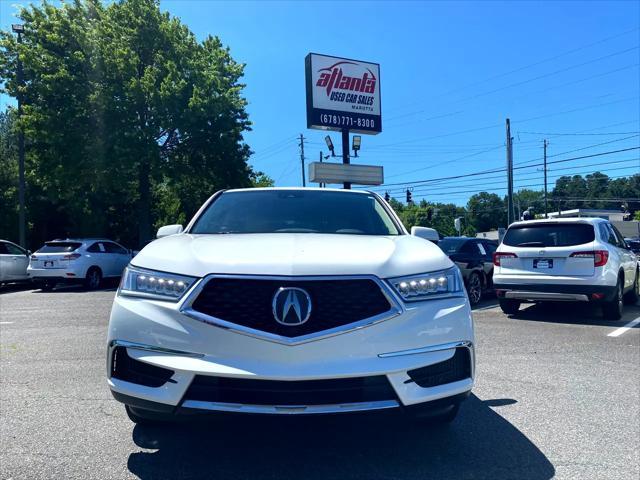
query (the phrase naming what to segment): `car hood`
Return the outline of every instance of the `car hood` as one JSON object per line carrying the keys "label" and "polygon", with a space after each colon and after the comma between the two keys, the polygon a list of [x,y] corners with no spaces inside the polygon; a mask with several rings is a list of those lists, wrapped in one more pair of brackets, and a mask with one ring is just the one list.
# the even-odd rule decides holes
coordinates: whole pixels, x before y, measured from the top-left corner
{"label": "car hood", "polygon": [[381,278],[389,278],[450,268],[454,263],[432,242],[411,235],[389,236],[377,236],[329,234],[274,233],[268,234],[179,234],[159,239],[149,244],[133,259],[132,264],[138,267],[199,277],[212,273],[225,274],[306,276],[315,275],[374,275]]}

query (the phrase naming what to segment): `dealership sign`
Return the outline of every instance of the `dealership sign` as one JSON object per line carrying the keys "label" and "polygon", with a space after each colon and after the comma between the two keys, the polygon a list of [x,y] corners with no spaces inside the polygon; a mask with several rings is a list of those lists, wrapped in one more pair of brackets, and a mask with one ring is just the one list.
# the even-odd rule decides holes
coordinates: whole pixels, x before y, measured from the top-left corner
{"label": "dealership sign", "polygon": [[309,178],[311,182],[334,184],[347,182],[355,184],[366,185],[381,185],[384,180],[382,166],[362,165],[347,164],[320,162],[311,162],[309,165]]}
{"label": "dealership sign", "polygon": [[376,134],[381,132],[380,73],[379,64],[365,62],[316,54],[308,54],[305,60],[307,108],[307,127],[326,130],[347,130],[357,133]]}

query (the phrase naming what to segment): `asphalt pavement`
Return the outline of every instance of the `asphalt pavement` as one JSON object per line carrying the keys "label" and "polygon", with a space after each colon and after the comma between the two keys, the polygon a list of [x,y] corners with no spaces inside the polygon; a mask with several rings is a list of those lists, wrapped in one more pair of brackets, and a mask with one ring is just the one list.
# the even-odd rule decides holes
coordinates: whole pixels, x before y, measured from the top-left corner
{"label": "asphalt pavement", "polygon": [[157,428],[135,426],[127,419],[123,406],[112,399],[105,381],[106,330],[114,289],[92,292],[71,288],[50,292],[12,288],[0,292],[0,479],[219,479],[438,479],[639,479],[640,471],[640,325],[626,329],[622,327],[640,317],[640,306],[627,307],[622,321],[608,322],[586,305],[530,305],[515,316],[505,317],[490,299],[474,311],[477,333],[477,382],[472,395],[463,405],[456,421],[448,427],[432,428],[414,425],[396,413],[310,418],[275,418],[237,417]]}

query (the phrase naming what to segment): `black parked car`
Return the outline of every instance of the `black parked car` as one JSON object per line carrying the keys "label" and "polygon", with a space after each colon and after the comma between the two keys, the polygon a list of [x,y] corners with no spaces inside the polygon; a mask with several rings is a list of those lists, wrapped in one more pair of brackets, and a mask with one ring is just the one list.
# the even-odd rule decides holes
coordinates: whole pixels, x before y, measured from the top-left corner
{"label": "black parked car", "polygon": [[462,273],[471,305],[476,305],[481,299],[483,294],[492,290],[493,258],[493,254],[496,250],[498,246],[497,242],[485,239],[464,237],[445,237],[439,242],[439,246],[459,267]]}
{"label": "black parked car", "polygon": [[640,238],[625,238],[625,240],[630,249],[637,255],[640,255]]}

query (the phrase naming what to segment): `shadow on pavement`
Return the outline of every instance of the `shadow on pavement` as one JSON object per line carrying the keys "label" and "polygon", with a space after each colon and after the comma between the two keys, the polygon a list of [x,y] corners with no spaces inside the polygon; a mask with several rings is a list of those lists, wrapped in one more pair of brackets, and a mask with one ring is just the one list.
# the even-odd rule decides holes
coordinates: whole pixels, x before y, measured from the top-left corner
{"label": "shadow on pavement", "polygon": [[30,290],[35,289],[34,285],[30,282],[21,282],[17,283],[10,283],[4,284],[0,286],[0,295],[8,293]]}
{"label": "shadow on pavement", "polygon": [[[36,289],[32,292],[37,294],[44,293],[54,293],[58,292],[73,293],[86,293],[89,291],[80,283],[76,283],[68,284],[60,283],[51,291],[42,291],[37,285],[33,285],[29,288]],[[91,291],[102,291],[117,290],[121,278],[106,278],[102,280],[99,288]]]}
{"label": "shadow on pavement", "polygon": [[128,470],[141,479],[238,478],[309,479],[496,479],[542,480],[552,478],[555,473],[554,467],[540,450],[516,428],[487,405],[507,405],[516,401],[503,399],[484,402],[473,395],[463,404],[457,420],[448,427],[431,428],[413,424],[398,413],[348,417],[285,418],[231,417],[210,423],[169,425],[164,427],[134,427],[132,437],[137,446],[156,451],[131,453],[128,459]]}
{"label": "shadow on pavement", "polygon": [[527,304],[523,304],[520,311],[517,314],[508,316],[512,319],[581,325],[605,326],[608,327],[619,327],[627,323],[640,316],[640,306],[636,305],[625,305],[622,318],[618,321],[607,320],[603,318],[601,308],[592,304],[585,303],[559,302],[549,303]]}
{"label": "shadow on pavement", "polygon": [[498,307],[498,301],[494,294],[493,296],[488,296],[484,298],[476,305],[472,307],[472,311],[481,310],[491,309],[497,307]]}

